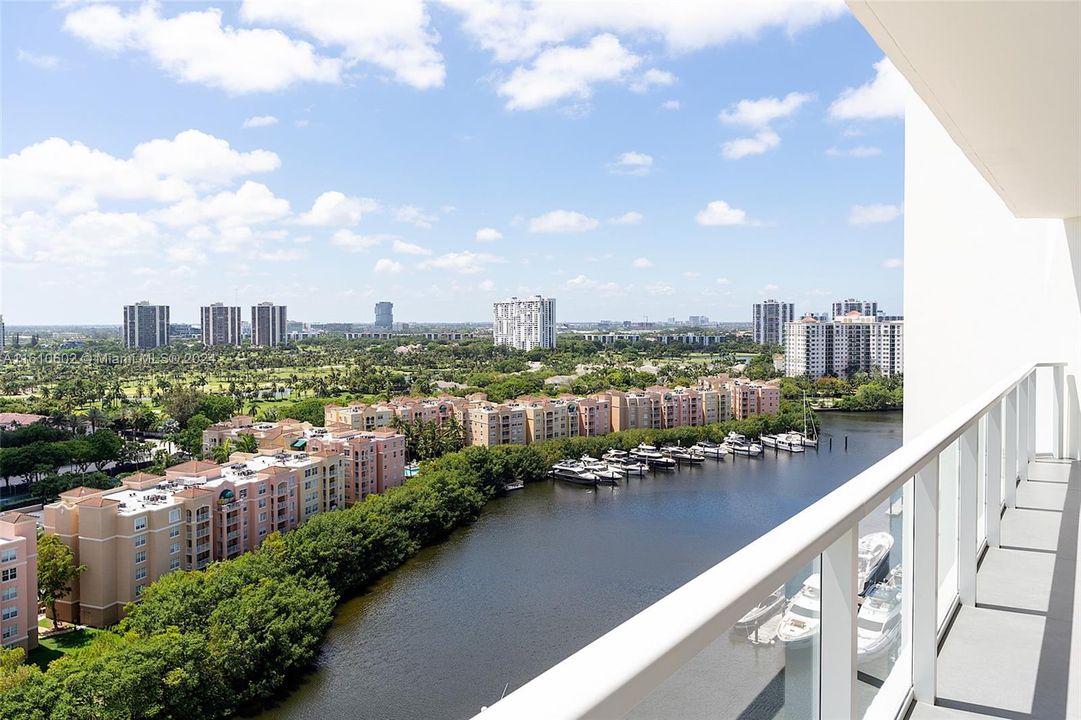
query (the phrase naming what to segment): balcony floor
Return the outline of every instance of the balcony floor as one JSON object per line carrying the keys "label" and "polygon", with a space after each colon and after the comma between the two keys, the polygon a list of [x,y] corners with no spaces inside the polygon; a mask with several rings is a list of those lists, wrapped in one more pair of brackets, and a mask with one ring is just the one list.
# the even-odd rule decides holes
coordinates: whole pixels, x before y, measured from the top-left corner
{"label": "balcony floor", "polygon": [[1002,518],[1000,547],[988,549],[978,570],[976,607],[961,606],[939,651],[937,699],[935,705],[917,704],[909,714],[910,720],[962,720],[966,718],[1044,719],[1081,718],[1081,626],[1081,576],[1077,569],[1081,504],[1081,463],[1066,463],[1047,460],[1030,464],[1030,479],[1018,486],[1017,507],[1008,509]]}

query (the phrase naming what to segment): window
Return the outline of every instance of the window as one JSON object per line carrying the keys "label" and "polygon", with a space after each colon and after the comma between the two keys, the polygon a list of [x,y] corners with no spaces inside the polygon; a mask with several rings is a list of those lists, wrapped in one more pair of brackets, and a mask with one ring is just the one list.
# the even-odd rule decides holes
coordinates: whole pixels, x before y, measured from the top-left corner
{"label": "window", "polygon": [[260,485],[258,489],[258,495],[262,495],[266,494],[267,490],[266,486],[264,485]]}
{"label": "window", "polygon": [[180,561],[179,558],[173,558],[170,562],[169,569],[174,570],[179,569],[180,565]]}
{"label": "window", "polygon": [[[134,577],[136,581],[146,579],[147,573],[146,568],[140,568],[136,570]],[[137,588],[137,593],[139,592],[139,588]]]}
{"label": "window", "polygon": [[146,516],[141,516],[134,519],[134,527],[135,531],[145,530],[147,526],[147,520]]}
{"label": "window", "polygon": [[141,535],[134,536],[133,544],[136,548],[145,546],[147,541],[146,535],[145,534]]}
{"label": "window", "polygon": [[259,522],[265,522],[267,518],[267,513],[262,511],[259,515]]}
{"label": "window", "polygon": [[2,620],[8,620],[18,616],[18,606],[9,606],[2,609]]}
{"label": "window", "polygon": [[180,533],[180,526],[174,526],[169,529],[169,537],[174,538],[179,537]]}
{"label": "window", "polygon": [[170,511],[169,516],[169,522],[174,523],[179,522],[180,518],[180,509],[175,509]]}
{"label": "window", "polygon": [[180,552],[180,543],[176,542],[170,544],[170,555],[174,555]]}
{"label": "window", "polygon": [[13,580],[17,578],[17,570],[16,566],[11,568],[7,568],[0,571],[0,581],[8,581]]}
{"label": "window", "polygon": [[15,637],[18,633],[18,626],[17,622],[12,624],[4,627],[2,637],[5,640]]}
{"label": "window", "polygon": [[135,593],[137,598],[140,597],[146,586],[145,584],[138,584],[135,589]]}
{"label": "window", "polygon": [[17,598],[18,594],[18,588],[13,586],[14,587],[5,588],[0,598],[4,601],[12,600]]}
{"label": "window", "polygon": [[261,498],[258,503],[258,507],[263,508],[267,507],[267,503],[266,498]]}
{"label": "window", "polygon": [[13,548],[9,549],[5,549],[0,555],[0,562],[11,562],[17,559],[17,550]]}
{"label": "window", "polygon": [[135,564],[140,564],[146,561],[146,551],[139,551],[135,553],[134,560]]}
{"label": "window", "polygon": [[267,530],[265,527],[261,527],[259,531],[259,537],[263,537],[267,534]]}

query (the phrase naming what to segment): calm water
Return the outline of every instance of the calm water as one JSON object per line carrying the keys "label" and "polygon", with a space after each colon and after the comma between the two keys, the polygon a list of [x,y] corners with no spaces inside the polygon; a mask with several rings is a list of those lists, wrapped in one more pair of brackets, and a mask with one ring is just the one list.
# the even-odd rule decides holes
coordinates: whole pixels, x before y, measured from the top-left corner
{"label": "calm water", "polygon": [[[261,717],[290,720],[467,718],[498,699],[506,684],[513,690],[832,490],[902,444],[900,413],[839,414],[823,414],[823,433],[833,437],[832,453],[824,435],[819,451],[796,455],[767,453],[763,459],[711,461],[678,472],[632,479],[617,487],[584,488],[556,482],[538,483],[491,503],[477,523],[454,533],[446,542],[426,550],[374,586],[370,592],[343,605],[326,640],[317,670],[284,702]],[[724,674],[725,681],[757,688],[777,671],[776,654],[756,654]],[[644,705],[643,716],[664,716],[669,712]]]}

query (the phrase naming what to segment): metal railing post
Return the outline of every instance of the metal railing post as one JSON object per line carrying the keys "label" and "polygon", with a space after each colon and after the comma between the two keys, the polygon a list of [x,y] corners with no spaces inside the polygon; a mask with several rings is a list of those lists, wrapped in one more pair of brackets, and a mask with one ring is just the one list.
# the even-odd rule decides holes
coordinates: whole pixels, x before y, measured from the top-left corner
{"label": "metal railing post", "polygon": [[1029,385],[1027,377],[1019,383],[1017,390],[1018,396],[1017,409],[1018,423],[1017,427],[1018,431],[1017,453],[1018,479],[1022,481],[1028,480],[1028,465],[1029,459],[1028,452],[1030,427],[1029,426]]}
{"label": "metal railing post", "polygon": [[916,473],[914,484],[912,555],[913,553],[913,572],[911,580],[912,606],[912,676],[915,701],[933,704],[936,696],[938,629],[938,501],[939,462],[937,457]]}
{"label": "metal railing post", "polygon": [[1036,372],[1034,369],[1030,374],[1028,379],[1029,391],[1029,404],[1028,415],[1029,423],[1028,446],[1028,461],[1031,462],[1035,461],[1036,455],[1036,428],[1037,406],[1037,381]]}
{"label": "metal railing post", "polygon": [[979,550],[978,531],[978,473],[979,427],[978,422],[974,422],[964,432],[959,441],[958,544],[958,586],[960,603],[964,605],[975,606],[976,600],[977,554]]}
{"label": "metal railing post", "polygon": [[1065,385],[1065,367],[1058,365],[1053,368],[1053,384],[1052,413],[1053,417],[1052,432],[1052,445],[1054,458],[1059,459],[1064,457],[1065,434],[1064,409]]}
{"label": "metal railing post", "polygon": [[997,547],[1000,543],[1000,527],[1002,503],[1002,403],[997,401],[987,414],[985,463],[986,467],[985,504],[985,523],[987,542],[990,547]]}
{"label": "metal railing post", "polygon": [[858,529],[852,528],[831,544],[821,555],[821,628],[820,643],[820,714],[821,718],[855,718],[857,714],[855,690],[857,649],[856,623],[857,619]]}
{"label": "metal railing post", "polygon": [[1015,388],[1009,392],[1004,400],[1005,461],[1004,476],[1005,503],[1008,508],[1016,507],[1017,484],[1018,472],[1018,390]]}

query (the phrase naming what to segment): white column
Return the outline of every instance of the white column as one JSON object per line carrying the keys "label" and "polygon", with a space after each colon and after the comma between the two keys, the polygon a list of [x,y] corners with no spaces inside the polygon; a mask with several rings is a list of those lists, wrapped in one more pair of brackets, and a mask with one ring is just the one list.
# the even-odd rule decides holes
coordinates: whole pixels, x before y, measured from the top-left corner
{"label": "white column", "polygon": [[1029,384],[1027,378],[1019,383],[1017,390],[1018,439],[1017,449],[1018,478],[1023,481],[1028,479],[1028,453],[1030,426],[1029,421]]}
{"label": "white column", "polygon": [[1002,494],[1002,403],[998,402],[988,411],[986,427],[986,450],[985,454],[986,474],[985,499],[986,504],[985,517],[986,534],[989,547],[997,547],[1000,543],[1000,529]]}
{"label": "white column", "polygon": [[858,529],[853,527],[832,544],[821,555],[821,613],[820,656],[823,660],[820,671],[820,718],[855,718],[857,714],[855,691],[857,642],[856,637],[857,599],[857,563]]}
{"label": "white column", "polygon": [[1065,367],[1056,365],[1053,369],[1053,391],[1052,408],[1053,422],[1052,427],[1053,455],[1055,459],[1064,458],[1064,447],[1065,427],[1063,411],[1065,387]]}
{"label": "white column", "polygon": [[1006,506],[1011,508],[1016,507],[1018,468],[1018,390],[1015,388],[1009,392],[1004,400],[1005,460],[1004,474],[1005,480],[1005,500]]}
{"label": "white column", "polygon": [[974,606],[976,602],[977,555],[979,548],[977,533],[978,503],[978,452],[979,428],[977,420],[964,431],[959,441],[959,455],[958,568],[959,599],[962,605]]}
{"label": "white column", "polygon": [[914,500],[912,508],[914,529],[912,542],[913,570],[911,581],[912,605],[912,677],[916,702],[934,704],[936,693],[938,579],[938,481],[939,477],[938,458],[936,457],[917,473],[914,483]]}
{"label": "white column", "polygon": [[1037,406],[1037,377],[1035,369],[1030,375],[1028,380],[1029,388],[1029,413],[1028,458],[1030,462],[1035,461],[1036,455],[1036,428]]}

